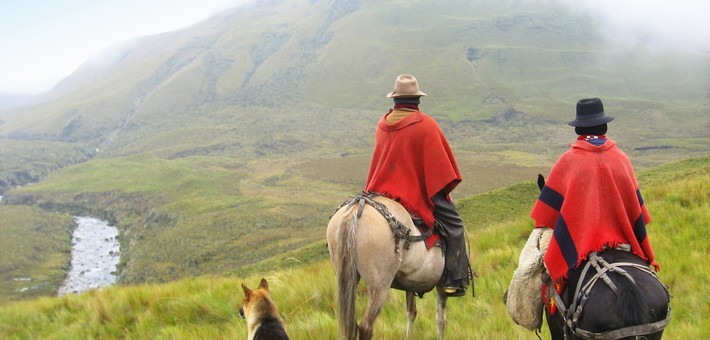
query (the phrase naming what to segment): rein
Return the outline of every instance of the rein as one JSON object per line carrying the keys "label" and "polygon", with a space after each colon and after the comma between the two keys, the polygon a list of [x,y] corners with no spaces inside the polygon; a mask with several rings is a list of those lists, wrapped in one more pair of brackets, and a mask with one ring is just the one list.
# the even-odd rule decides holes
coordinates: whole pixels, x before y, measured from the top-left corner
{"label": "rein", "polygon": [[411,242],[423,241],[433,233],[432,229],[428,229],[426,232],[419,236],[409,235],[411,230],[392,215],[384,204],[374,200],[375,197],[380,196],[376,193],[371,193],[363,192],[342,203],[336,210],[336,212],[346,205],[348,209],[358,204],[357,218],[361,218],[365,204],[369,205],[379,212],[385,219],[387,221],[394,236],[395,249],[395,253],[400,253],[399,241],[404,239],[404,249],[408,250]]}
{"label": "rein", "polygon": [[[591,252],[576,287],[574,297],[571,305],[568,309],[552,284],[548,286],[548,290],[564,320],[565,338],[567,337],[567,330],[580,337],[587,339],[616,339],[624,337],[645,335],[661,331],[669,324],[671,317],[670,306],[666,318],[662,320],[647,324],[626,327],[612,331],[596,333],[579,328],[578,322],[591,291],[596,282],[600,279],[606,284],[618,295],[618,289],[608,276],[606,272],[617,272],[637,286],[632,276],[621,267],[631,267],[636,268],[654,277],[669,294],[666,287],[649,267],[628,262],[609,263],[595,252]],[[592,278],[585,284],[583,284],[590,268],[594,268],[596,272]]]}

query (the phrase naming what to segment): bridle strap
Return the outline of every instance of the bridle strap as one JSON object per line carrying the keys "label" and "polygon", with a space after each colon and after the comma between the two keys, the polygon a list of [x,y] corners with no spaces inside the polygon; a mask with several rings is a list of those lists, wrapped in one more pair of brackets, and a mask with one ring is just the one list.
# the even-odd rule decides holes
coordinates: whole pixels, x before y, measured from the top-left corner
{"label": "bridle strap", "polygon": [[[619,291],[615,284],[611,280],[607,274],[607,272],[612,268],[609,263],[605,261],[600,257],[598,256],[596,252],[592,252],[589,257],[589,262],[593,266],[597,273],[594,278],[601,278],[612,290],[618,297]],[[589,289],[591,291],[591,284]]]}

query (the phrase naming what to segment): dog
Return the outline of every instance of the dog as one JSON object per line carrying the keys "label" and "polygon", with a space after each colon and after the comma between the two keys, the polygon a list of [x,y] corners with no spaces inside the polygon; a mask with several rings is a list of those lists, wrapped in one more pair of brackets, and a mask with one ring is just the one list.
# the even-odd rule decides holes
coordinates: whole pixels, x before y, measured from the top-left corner
{"label": "dog", "polygon": [[241,284],[244,294],[244,298],[242,306],[239,310],[239,315],[246,320],[247,324],[248,340],[258,340],[262,339],[275,340],[289,339],[282,320],[275,304],[270,297],[268,283],[263,277],[257,289],[251,290],[243,284]]}

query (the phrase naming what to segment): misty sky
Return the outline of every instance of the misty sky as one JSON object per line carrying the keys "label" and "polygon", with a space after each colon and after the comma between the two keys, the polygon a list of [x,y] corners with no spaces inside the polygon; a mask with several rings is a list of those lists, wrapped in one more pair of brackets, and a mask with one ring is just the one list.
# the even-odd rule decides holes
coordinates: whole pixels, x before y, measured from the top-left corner
{"label": "misty sky", "polygon": [[597,17],[602,25],[602,30],[609,38],[614,43],[629,45],[640,44],[650,48],[710,52],[710,1],[706,0],[561,0],[574,8],[588,12]]}
{"label": "misty sky", "polygon": [[92,56],[114,45],[136,37],[179,29],[201,21],[220,11],[237,6],[247,0],[21,0],[0,0],[0,93],[37,93],[50,90],[56,83],[76,70],[81,64]]}
{"label": "misty sky", "polygon": [[[198,22],[221,10],[237,6],[250,0],[0,0],[0,93],[38,93],[50,90],[59,81],[73,72],[86,60],[109,47],[136,37],[178,29]],[[559,0],[578,10],[591,13],[598,18],[608,36],[621,44],[633,44],[642,43],[653,48],[669,48],[710,52],[710,0]],[[525,0],[530,1],[554,1],[550,0]]]}

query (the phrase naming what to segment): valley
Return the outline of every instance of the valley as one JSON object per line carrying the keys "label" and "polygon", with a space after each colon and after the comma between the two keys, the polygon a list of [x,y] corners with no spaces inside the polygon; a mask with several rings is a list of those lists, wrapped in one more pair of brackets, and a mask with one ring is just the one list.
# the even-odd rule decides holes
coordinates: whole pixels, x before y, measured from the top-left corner
{"label": "valley", "polygon": [[[328,217],[342,201],[364,188],[376,123],[393,104],[385,97],[398,73],[414,73],[429,96],[422,99],[421,110],[433,116],[449,139],[465,180],[452,195],[458,201],[534,179],[540,173],[545,174],[575,136],[569,125],[578,99],[591,96],[602,97],[608,114],[616,117],[608,133],[629,155],[637,171],[710,154],[710,76],[709,53],[653,49],[643,46],[618,46],[606,40],[594,18],[556,2],[497,1],[452,1],[435,6],[426,1],[388,2],[346,0],[260,2],[219,14],[204,22],[182,30],[141,38],[103,64],[87,63],[31,105],[0,111],[0,189],[4,239],[23,239],[7,245],[2,270],[11,279],[2,281],[3,299],[14,301],[53,295],[67,270],[72,223],[69,216],[96,216],[118,227],[122,249],[118,269],[118,285],[161,284],[207,275],[224,276],[250,273],[296,253],[316,257],[325,253],[321,246]],[[31,293],[17,294],[15,276],[49,283]],[[19,260],[17,255],[35,249],[38,253],[28,261]],[[468,224],[471,230],[488,227],[488,220]],[[506,210],[505,201],[487,209]]]}

